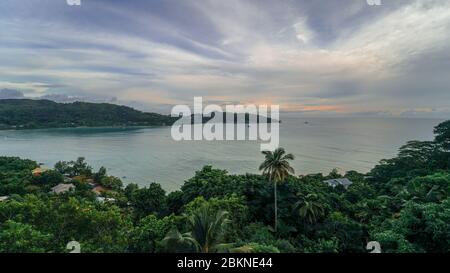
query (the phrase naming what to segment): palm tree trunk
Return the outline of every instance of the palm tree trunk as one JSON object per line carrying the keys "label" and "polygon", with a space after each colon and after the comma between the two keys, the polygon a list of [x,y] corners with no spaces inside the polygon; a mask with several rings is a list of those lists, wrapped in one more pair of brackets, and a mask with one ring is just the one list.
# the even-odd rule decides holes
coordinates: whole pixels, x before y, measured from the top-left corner
{"label": "palm tree trunk", "polygon": [[275,179],[274,184],[274,218],[275,216],[274,221],[274,230],[276,234],[277,231],[277,214],[278,216],[277,209],[277,184]]}

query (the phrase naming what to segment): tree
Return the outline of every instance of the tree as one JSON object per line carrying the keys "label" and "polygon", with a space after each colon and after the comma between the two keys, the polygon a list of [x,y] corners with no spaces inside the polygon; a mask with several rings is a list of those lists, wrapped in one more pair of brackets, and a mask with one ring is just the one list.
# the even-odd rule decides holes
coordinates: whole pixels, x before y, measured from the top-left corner
{"label": "tree", "polygon": [[336,247],[338,252],[343,253],[366,252],[365,247],[368,240],[366,229],[366,226],[354,220],[350,217],[340,212],[335,211],[335,212],[329,214],[324,221],[320,226],[319,231],[315,226],[315,231],[318,238],[323,238],[327,240],[332,240],[337,243]]}
{"label": "tree", "polygon": [[417,248],[419,247],[424,249],[427,253],[444,253],[448,252],[450,243],[450,199],[446,199],[440,203],[430,203],[420,204],[410,201],[401,212],[398,218],[391,222],[387,221],[390,225],[393,232],[403,235],[403,238],[412,244]]}
{"label": "tree", "polygon": [[72,168],[67,161],[59,161],[55,164],[54,168],[56,171],[63,175],[72,175]]}
{"label": "tree", "polygon": [[183,192],[179,191],[172,191],[174,192],[170,192],[167,196],[167,206],[168,214],[172,213],[177,214],[178,214],[181,212],[183,205],[184,207],[183,198]]}
{"label": "tree", "polygon": [[146,253],[152,253],[157,251],[158,247],[158,242],[162,240],[168,232],[176,226],[174,222],[176,217],[167,217],[159,219],[154,215],[150,215],[143,218],[138,222],[136,227],[133,230],[130,235],[130,240],[129,249],[131,252]]}
{"label": "tree", "polygon": [[130,183],[125,187],[124,192],[125,196],[131,201],[132,200],[135,193],[139,190],[139,186],[138,185],[134,183]]}
{"label": "tree", "polygon": [[[66,244],[70,241],[75,240],[81,243],[83,247],[83,252],[123,252],[126,248],[128,244],[127,239],[127,235],[131,229],[131,222],[128,216],[123,214],[121,210],[115,205],[103,205],[74,197],[54,196],[43,197],[34,195],[27,195],[17,200],[13,200],[6,202],[0,202],[0,222],[10,220],[23,223],[31,226],[42,234],[52,234],[53,236],[49,243],[49,247],[45,249],[52,252],[60,252],[65,251]],[[26,228],[23,234],[29,233]],[[23,227],[21,227],[14,230],[19,230]]]}
{"label": "tree", "polygon": [[406,240],[402,234],[398,234],[391,230],[384,230],[384,231],[374,234],[373,237],[377,242],[379,242],[382,247],[382,251],[386,253],[406,253],[423,252],[423,250],[417,249],[417,246],[415,246]]}
{"label": "tree", "polygon": [[430,202],[440,202],[444,200],[449,196],[450,190],[450,173],[435,173],[435,174],[423,177],[417,177],[411,180],[406,186],[406,191],[408,194],[408,199],[414,199],[417,203],[417,201]]}
{"label": "tree", "polygon": [[217,213],[220,211],[227,211],[228,223],[223,231],[223,239],[229,241],[233,241],[238,240],[243,229],[248,223],[248,208],[245,204],[244,199],[235,195],[231,195],[220,199],[218,198],[212,198],[206,201],[202,196],[198,197],[185,206],[185,212],[189,215],[194,215],[198,209],[206,206],[210,208],[210,213],[213,214]]}
{"label": "tree", "polygon": [[338,239],[333,237],[334,238],[326,239],[320,239],[317,241],[308,241],[308,243],[304,250],[304,252],[309,253],[338,253]]}
{"label": "tree", "polygon": [[0,227],[0,253],[43,253],[48,251],[48,247],[52,239],[52,234],[45,234],[35,229],[30,225],[8,220]]}
{"label": "tree", "polygon": [[113,190],[117,190],[121,189],[123,185],[122,181],[118,178],[113,176],[103,176],[99,182],[100,185]]}
{"label": "tree", "polygon": [[156,183],[151,183],[148,188],[142,188],[134,191],[131,195],[131,200],[130,198],[131,203],[135,210],[136,216],[140,218],[144,217],[152,213],[160,214],[165,209],[166,205],[166,197],[164,189],[162,189],[161,185]]}
{"label": "tree", "polygon": [[171,230],[164,239],[163,242],[167,249],[173,248],[174,246],[190,244],[192,245],[195,252],[208,253],[213,253],[221,251],[231,247],[231,244],[223,244],[222,241],[226,225],[228,224],[228,212],[222,211],[215,212],[210,206],[206,205],[201,207],[194,211],[192,215],[189,216],[188,221],[188,225],[190,232],[182,234],[177,230]]}
{"label": "tree", "polygon": [[80,175],[91,176],[92,174],[92,168],[85,162],[85,158],[84,157],[80,157],[75,161],[73,161],[71,162],[73,170],[75,176]]}
{"label": "tree", "polygon": [[64,182],[64,177],[58,172],[53,170],[49,170],[47,171],[42,173],[41,175],[33,177],[33,183],[39,186],[44,186],[48,189],[61,183]]}
{"label": "tree", "polygon": [[32,180],[31,170],[39,166],[36,162],[29,160],[22,160],[16,157],[0,157],[0,196],[6,195],[17,194],[24,194],[29,191],[27,191],[27,187],[29,187]]}
{"label": "tree", "polygon": [[170,253],[185,253],[198,252],[197,243],[190,232],[184,233],[180,233],[178,229],[174,228],[169,231],[166,236],[161,242],[163,246],[164,251]]}
{"label": "tree", "polygon": [[294,206],[295,209],[302,218],[308,222],[308,223],[313,224],[317,222],[318,218],[324,216],[324,208],[322,204],[318,199],[317,195],[315,194],[309,194],[305,196],[307,197],[301,197],[301,198]]}
{"label": "tree", "polygon": [[236,191],[239,187],[239,181],[229,176],[227,170],[221,170],[212,168],[212,166],[204,166],[201,170],[196,172],[194,177],[190,179],[180,188],[183,193],[183,202],[188,203],[193,200],[198,196],[202,196],[207,199],[214,197],[221,197]]}
{"label": "tree", "polygon": [[261,152],[265,155],[265,161],[260,165],[259,170],[262,170],[264,175],[268,176],[270,184],[273,182],[274,188],[274,227],[275,233],[277,230],[278,219],[277,204],[277,184],[283,181],[290,173],[294,174],[295,173],[294,169],[290,166],[289,161],[294,160],[294,156],[291,154],[286,154],[284,148],[278,148],[273,152],[269,151],[265,151]]}
{"label": "tree", "polygon": [[61,161],[57,162],[54,167],[56,171],[57,171],[63,175],[72,176],[70,177],[82,175],[87,176],[91,176],[92,174],[92,167],[91,167],[85,162],[85,158],[84,157],[80,157],[75,161],[69,161],[71,162]]}
{"label": "tree", "polygon": [[449,120],[442,123],[435,127],[434,132],[436,134],[435,141],[441,145],[442,145],[443,148],[448,151],[450,150],[450,120]]}
{"label": "tree", "polygon": [[97,173],[95,173],[93,177],[94,181],[94,182],[99,183],[101,182],[104,177],[106,177],[107,173],[106,168],[102,166]]}

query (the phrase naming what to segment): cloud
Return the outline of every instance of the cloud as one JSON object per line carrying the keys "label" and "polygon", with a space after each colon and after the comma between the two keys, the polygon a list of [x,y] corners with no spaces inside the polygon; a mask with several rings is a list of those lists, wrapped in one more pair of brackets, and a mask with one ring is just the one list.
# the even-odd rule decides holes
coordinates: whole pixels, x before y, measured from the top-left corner
{"label": "cloud", "polygon": [[215,101],[255,102],[264,101],[281,104],[282,110],[306,110],[357,113],[363,112],[400,114],[417,109],[434,109],[438,113],[445,113],[450,98],[448,74],[450,70],[450,3],[435,0],[397,1],[383,1],[383,6],[377,7],[368,6],[362,1],[323,2],[319,1],[215,1],[134,1],[132,5],[124,1],[92,0],[75,9],[43,0],[39,6],[30,0],[17,1],[7,0],[0,3],[0,34],[2,41],[0,48],[0,87],[23,90],[28,96],[54,95],[89,98],[105,98],[116,97],[120,101],[133,101],[144,108],[162,109],[172,104],[191,103],[193,96],[203,96]]}
{"label": "cloud", "polygon": [[304,44],[308,44],[314,38],[314,34],[311,30],[307,25],[306,22],[306,18],[303,18],[301,19],[293,25],[294,31],[295,29],[296,37],[297,39]]}
{"label": "cloud", "polygon": [[16,90],[10,89],[1,89],[0,92],[0,99],[20,99],[24,97],[24,94],[21,92]]}

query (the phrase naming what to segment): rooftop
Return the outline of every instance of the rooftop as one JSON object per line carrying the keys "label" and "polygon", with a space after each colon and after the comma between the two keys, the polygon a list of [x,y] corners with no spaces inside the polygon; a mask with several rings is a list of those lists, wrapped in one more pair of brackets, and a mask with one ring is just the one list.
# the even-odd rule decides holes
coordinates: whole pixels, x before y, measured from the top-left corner
{"label": "rooftop", "polygon": [[110,190],[100,185],[97,185],[92,189],[92,193],[93,192],[98,195],[99,195],[105,192],[109,192]]}
{"label": "rooftop", "polygon": [[51,191],[53,193],[58,194],[67,192],[73,189],[75,189],[75,186],[72,184],[58,184],[58,185],[52,188]]}
{"label": "rooftop", "polygon": [[9,196],[0,196],[0,202],[5,201],[9,199]]}
{"label": "rooftop", "polygon": [[43,167],[40,167],[36,168],[31,171],[33,175],[39,175],[49,170],[48,168]]}
{"label": "rooftop", "polygon": [[322,181],[330,186],[335,187],[339,185],[341,185],[345,187],[346,188],[352,184],[353,184],[353,182],[346,178],[336,178],[338,179],[333,179]]}

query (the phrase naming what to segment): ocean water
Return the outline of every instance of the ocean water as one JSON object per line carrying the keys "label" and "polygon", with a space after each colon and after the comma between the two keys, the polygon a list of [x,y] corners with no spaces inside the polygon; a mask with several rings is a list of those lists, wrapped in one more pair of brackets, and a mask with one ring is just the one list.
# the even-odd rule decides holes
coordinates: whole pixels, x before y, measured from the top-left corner
{"label": "ocean water", "polygon": [[[264,158],[260,152],[260,143],[252,141],[172,141],[169,127],[155,127],[153,128],[90,128],[0,131],[0,156],[16,156],[31,159],[50,167],[60,160],[73,160],[81,156],[85,157],[88,163],[97,169],[101,166],[106,167],[109,174],[120,177],[125,183],[132,182],[144,186],[152,182],[158,182],[168,191],[176,190],[199,169],[206,164],[238,174],[258,172],[258,167]],[[382,159],[395,156],[399,147],[409,140],[431,140],[433,137],[432,128],[444,120],[433,119],[391,118],[303,118],[293,116],[283,117],[280,126],[280,145],[296,157],[292,164],[298,174],[316,173],[321,172],[328,173],[335,167],[341,172],[352,170],[367,172]]]}

